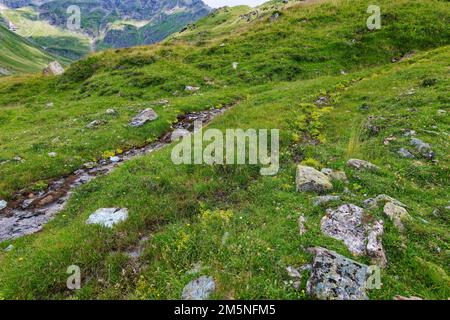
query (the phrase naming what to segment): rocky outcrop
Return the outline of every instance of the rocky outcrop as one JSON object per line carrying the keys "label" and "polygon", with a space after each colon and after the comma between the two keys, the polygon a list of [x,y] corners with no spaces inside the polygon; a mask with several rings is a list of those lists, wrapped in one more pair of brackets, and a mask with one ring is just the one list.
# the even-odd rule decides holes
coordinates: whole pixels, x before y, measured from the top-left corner
{"label": "rocky outcrop", "polygon": [[355,255],[361,255],[366,254],[371,257],[379,265],[384,267],[387,262],[382,243],[381,237],[384,231],[383,226],[383,221],[377,221],[372,225],[365,222],[363,209],[352,204],[345,204],[336,209],[328,209],[325,216],[321,219],[321,229],[324,234],[338,240],[342,240],[351,253]]}
{"label": "rocky outcrop", "polygon": [[315,255],[312,267],[312,272],[307,284],[307,290],[308,294],[318,299],[327,300],[367,300],[366,283],[368,276],[368,266],[349,259],[332,251],[318,247],[309,250]]}
{"label": "rocky outcrop", "polygon": [[329,178],[326,175],[311,167],[299,165],[297,168],[296,183],[298,193],[299,192],[311,192],[322,193],[333,188]]}
{"label": "rocky outcrop", "polygon": [[325,196],[319,196],[314,198],[313,201],[313,206],[318,206],[328,204],[328,203],[341,200],[340,196],[337,196],[327,195]]}

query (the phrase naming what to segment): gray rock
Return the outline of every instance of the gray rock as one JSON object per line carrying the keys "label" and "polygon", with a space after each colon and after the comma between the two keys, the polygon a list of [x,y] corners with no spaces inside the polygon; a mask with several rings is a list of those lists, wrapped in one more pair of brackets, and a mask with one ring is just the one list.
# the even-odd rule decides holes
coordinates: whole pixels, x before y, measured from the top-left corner
{"label": "gray rock", "polygon": [[121,159],[117,156],[112,156],[114,157],[110,157],[110,161],[114,163],[120,162]]}
{"label": "gray rock", "polygon": [[383,210],[384,212],[394,224],[397,229],[401,231],[404,231],[404,227],[403,222],[404,221],[410,218],[408,211],[403,207],[398,205],[395,203],[391,202],[387,202],[385,205]]}
{"label": "gray rock", "polygon": [[301,215],[298,220],[299,233],[300,235],[304,235],[307,231],[306,226],[305,228],[306,218],[302,215]]}
{"label": "gray rock", "polygon": [[11,244],[3,250],[6,252],[9,252],[13,250],[14,248],[15,247]]}
{"label": "gray rock", "polygon": [[344,171],[334,170],[330,168],[324,168],[320,171],[323,173],[328,176],[331,180],[336,180],[348,183],[348,179],[345,172]]}
{"label": "gray rock", "polygon": [[413,136],[417,134],[418,133],[414,130],[407,130],[403,135],[406,137]]}
{"label": "gray rock", "polygon": [[337,210],[329,209],[326,212],[326,216],[323,217],[321,221],[321,229],[324,234],[339,240],[342,240],[349,250],[356,255],[360,255],[365,252],[366,236],[366,230],[362,223],[363,209],[352,204],[347,204],[340,206]]}
{"label": "gray rock", "polygon": [[171,141],[177,141],[181,138],[185,136],[187,136],[191,133],[187,130],[185,129],[177,129],[173,131],[171,135]]}
{"label": "gray rock", "polygon": [[3,200],[0,200],[0,211],[6,208],[7,206],[7,202]]}
{"label": "gray rock", "polygon": [[359,170],[378,170],[379,168],[379,167],[367,161],[358,159],[350,159],[349,161],[348,159],[347,165],[352,168]]}
{"label": "gray rock", "polygon": [[413,159],[415,158],[413,154],[411,152],[404,148],[400,148],[398,152],[398,154],[402,157],[406,158]]}
{"label": "gray rock", "polygon": [[184,288],[182,294],[182,300],[205,300],[209,298],[211,294],[215,291],[216,287],[214,279],[211,277],[203,276],[199,278],[188,283]]}
{"label": "gray rock", "polygon": [[319,196],[314,198],[313,201],[313,206],[318,206],[322,205],[327,204],[330,202],[336,201],[340,201],[341,200],[340,196],[334,196],[329,195],[325,196]]}
{"label": "gray rock", "polygon": [[379,265],[384,267],[387,263],[381,239],[384,230],[382,221],[376,221],[372,226],[364,221],[364,210],[361,208],[352,204],[346,204],[334,210],[332,209],[327,209],[327,215],[322,218],[321,225],[321,229],[324,234],[329,236],[338,240],[342,240],[352,254],[357,255],[367,254]]}
{"label": "gray rock", "polygon": [[64,69],[58,61],[52,61],[45,67],[43,71],[44,75],[60,75],[64,73]]}
{"label": "gray rock", "polygon": [[96,224],[101,225],[108,228],[112,228],[114,225],[124,221],[128,219],[128,210],[125,208],[101,208],[94,213],[90,215],[86,223],[89,224]]}
{"label": "gray rock", "polygon": [[6,76],[11,75],[11,72],[5,68],[0,67],[0,76]]}
{"label": "gray rock", "polygon": [[299,270],[291,266],[289,266],[286,268],[287,274],[288,272],[289,277],[294,278],[301,278],[301,274]]}
{"label": "gray rock", "polygon": [[142,126],[149,121],[153,121],[157,119],[159,117],[158,116],[153,109],[149,108],[147,108],[139,113],[136,117],[134,117],[130,123],[130,126],[135,127],[140,127]]}
{"label": "gray rock", "polygon": [[307,293],[318,299],[329,300],[367,300],[366,284],[369,274],[367,265],[361,264],[336,253],[323,248],[318,247],[311,250],[315,255],[312,267],[312,272],[307,284]]}
{"label": "gray rock", "polygon": [[331,190],[333,187],[328,177],[324,174],[311,167],[299,165],[297,168],[296,183],[298,192],[306,192],[310,191],[314,192],[321,193],[328,190]]}
{"label": "gray rock", "polygon": [[417,138],[412,138],[410,142],[411,145],[414,146],[417,151],[423,156],[428,159],[433,159],[434,157],[434,153],[431,148],[431,145],[427,143],[426,143],[421,140]]}
{"label": "gray rock", "polygon": [[368,199],[363,202],[363,206],[366,208],[371,208],[378,207],[381,205],[379,204],[384,204],[387,202],[391,202],[399,206],[404,207],[406,208],[407,206],[401,202],[389,196],[384,194],[380,194],[374,198],[370,198]]}

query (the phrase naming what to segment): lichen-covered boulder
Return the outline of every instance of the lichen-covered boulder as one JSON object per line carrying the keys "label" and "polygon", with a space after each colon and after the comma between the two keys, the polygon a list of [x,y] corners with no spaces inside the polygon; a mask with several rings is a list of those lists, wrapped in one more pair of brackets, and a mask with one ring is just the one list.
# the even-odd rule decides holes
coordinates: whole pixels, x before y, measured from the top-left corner
{"label": "lichen-covered boulder", "polygon": [[329,178],[324,174],[317,170],[311,167],[299,165],[297,169],[296,181],[297,191],[302,192],[311,192],[322,193],[333,188]]}
{"label": "lichen-covered boulder", "polygon": [[410,218],[408,211],[403,207],[393,202],[387,202],[385,205],[383,210],[384,212],[394,224],[397,229],[401,231],[404,231],[404,227],[403,222],[404,221]]}
{"label": "lichen-covered boulder", "polygon": [[315,255],[312,267],[312,272],[307,284],[307,293],[318,299],[327,300],[367,300],[366,285],[367,279],[369,275],[368,266],[347,258],[332,251],[318,247],[309,250]]}

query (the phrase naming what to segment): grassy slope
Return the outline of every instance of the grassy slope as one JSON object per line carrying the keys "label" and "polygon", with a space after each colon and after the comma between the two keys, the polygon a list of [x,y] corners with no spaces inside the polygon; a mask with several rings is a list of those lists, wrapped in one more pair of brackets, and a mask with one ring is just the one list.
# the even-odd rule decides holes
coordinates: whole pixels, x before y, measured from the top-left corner
{"label": "grassy slope", "polygon": [[4,26],[0,25],[0,66],[9,70],[13,73],[26,73],[35,72],[43,69],[47,63],[56,59],[51,55],[38,48],[24,39],[6,29]]}
{"label": "grassy slope", "polygon": [[66,57],[67,61],[69,61],[80,58],[90,52],[90,39],[86,36],[79,33],[73,32],[57,27],[51,25],[45,21],[38,20],[37,15],[32,7],[27,7],[13,10],[9,9],[2,10],[2,14],[18,28],[18,34],[29,38],[41,47],[45,47],[47,51],[60,56]]}
{"label": "grassy slope", "polygon": [[[27,160],[24,164],[12,163],[1,165],[3,195],[34,181],[72,170],[90,157],[101,156],[102,151],[139,143],[164,131],[168,121],[180,112],[223,104],[239,99],[239,105],[210,125],[219,128],[282,128],[282,170],[278,176],[261,178],[254,167],[187,166],[173,167],[168,149],[128,163],[110,175],[80,188],[65,211],[39,234],[17,240],[11,253],[0,252],[0,291],[4,297],[47,298],[67,297],[70,293],[65,290],[66,268],[72,264],[80,265],[85,285],[75,296],[89,298],[178,298],[183,286],[195,276],[186,273],[194,262],[203,262],[203,273],[214,275],[218,283],[217,298],[304,298],[304,292],[294,290],[284,284],[288,279],[284,270],[287,265],[300,265],[310,259],[301,246],[320,245],[350,255],[340,242],[322,236],[318,227],[325,210],[310,207],[311,195],[298,195],[294,189],[295,159],[316,159],[315,165],[343,168],[346,158],[359,157],[375,162],[383,168],[380,173],[355,174],[349,169],[350,189],[356,195],[345,199],[358,204],[367,196],[386,193],[408,204],[414,219],[402,237],[387,220],[384,240],[390,265],[383,273],[383,289],[371,293],[372,297],[390,299],[395,294],[411,294],[429,298],[449,297],[448,266],[448,224],[443,207],[448,193],[448,143],[443,133],[448,132],[449,124],[446,117],[438,117],[436,111],[448,104],[448,47],[420,54],[410,60],[395,65],[375,66],[413,49],[423,49],[446,44],[445,20],[449,17],[448,7],[439,2],[401,1],[394,5],[382,3],[390,18],[383,30],[371,33],[364,32],[364,4],[291,9],[269,28],[265,21],[244,26],[239,35],[229,38],[225,47],[210,43],[193,51],[185,41],[95,56],[77,64],[62,79],[42,82],[40,78],[0,83],[2,112],[2,157],[11,158],[19,140],[19,154]],[[401,128],[424,129],[435,125],[442,134],[436,137],[421,131],[420,137],[433,143],[440,163],[414,162],[398,158],[395,152],[402,142]],[[162,119],[136,132],[122,126],[133,113],[156,99],[169,96],[187,84],[202,84],[202,94],[190,96],[183,93],[170,98],[172,107],[156,109]],[[93,210],[105,206],[127,206],[131,213],[130,221],[111,231],[84,226],[84,221]],[[332,95],[333,113],[325,114],[313,127],[305,123],[305,105],[327,91]],[[82,129],[90,120],[100,117],[109,105],[121,111],[118,119],[109,119],[109,126],[93,132]],[[147,266],[135,273],[136,262],[130,261],[124,253],[138,243],[141,236],[150,236],[141,261]],[[370,113],[385,117],[382,134],[370,138],[360,129]],[[317,148],[300,142],[299,137],[315,134],[318,127],[323,141]],[[296,219],[301,212],[308,217],[309,234],[298,237]],[[385,147],[381,141],[391,133],[399,137],[397,142]],[[438,82],[430,88],[421,85],[431,72]],[[45,158],[46,152],[56,150],[60,156],[54,160]],[[213,78],[216,84],[207,88],[203,81],[205,76]],[[57,106],[47,110],[43,105],[51,98]],[[24,111],[31,108],[37,117],[24,118]],[[423,23],[413,30],[407,26],[420,18]],[[371,106],[368,114],[358,109],[364,102]],[[241,63],[237,73],[230,68],[233,60]],[[220,245],[225,231],[230,235],[226,245]],[[347,76],[338,75],[342,68],[354,72]],[[405,94],[411,87],[417,91],[413,96]],[[342,193],[344,186],[336,185],[336,193]],[[346,43],[356,37],[356,46]],[[30,92],[44,92],[31,97]],[[308,23],[298,27],[307,17]],[[419,109],[414,114],[408,108]]]}

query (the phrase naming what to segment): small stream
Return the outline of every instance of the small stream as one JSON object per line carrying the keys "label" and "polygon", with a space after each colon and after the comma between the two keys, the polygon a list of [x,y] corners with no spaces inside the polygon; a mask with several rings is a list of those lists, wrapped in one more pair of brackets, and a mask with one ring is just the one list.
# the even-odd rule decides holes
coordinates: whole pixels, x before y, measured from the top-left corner
{"label": "small stream", "polygon": [[36,194],[28,192],[18,192],[15,196],[15,200],[10,203],[8,208],[4,209],[0,215],[0,242],[14,239],[40,231],[56,214],[62,211],[76,188],[89,182],[99,176],[107,175],[117,167],[125,162],[137,157],[151,153],[164,147],[170,144],[172,132],[180,129],[192,132],[194,128],[194,121],[201,121],[206,124],[219,115],[222,114],[231,107],[227,106],[223,108],[190,113],[179,117],[176,124],[156,142],[140,147],[133,148],[111,159],[103,159],[84,168],[76,171],[71,175],[53,180],[47,189]]}

